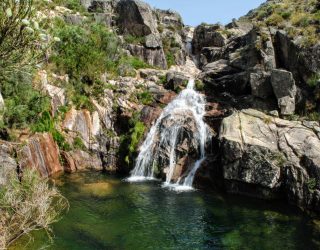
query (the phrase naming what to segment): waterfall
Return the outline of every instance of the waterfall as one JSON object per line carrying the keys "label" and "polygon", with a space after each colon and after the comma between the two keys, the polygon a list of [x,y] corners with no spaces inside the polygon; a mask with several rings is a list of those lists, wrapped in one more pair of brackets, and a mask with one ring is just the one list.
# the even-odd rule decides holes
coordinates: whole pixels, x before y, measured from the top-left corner
{"label": "waterfall", "polygon": [[[204,96],[194,90],[195,83],[194,79],[190,79],[186,88],[172,101],[166,106],[160,116],[150,130],[145,140],[140,148],[140,152],[137,158],[135,166],[131,173],[131,177],[128,178],[129,181],[134,181],[151,180],[155,178],[155,171],[159,163],[157,161],[161,145],[170,145],[169,160],[169,169],[166,174],[165,186],[169,186],[179,190],[191,189],[196,172],[205,158],[205,146],[210,137],[209,129],[202,119],[205,114],[205,106],[206,102]],[[162,120],[170,115],[178,114],[182,114],[189,111],[192,115],[196,125],[196,131],[194,135],[200,154],[200,159],[196,161],[189,172],[184,179],[180,177],[177,183],[172,183],[172,179],[176,165],[176,146],[179,133],[181,126],[178,121],[168,128],[160,128]]]}

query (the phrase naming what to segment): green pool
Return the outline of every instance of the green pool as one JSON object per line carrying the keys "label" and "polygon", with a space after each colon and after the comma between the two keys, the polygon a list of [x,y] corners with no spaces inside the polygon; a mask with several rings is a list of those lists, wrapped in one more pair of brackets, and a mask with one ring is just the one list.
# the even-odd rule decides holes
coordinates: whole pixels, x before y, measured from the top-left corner
{"label": "green pool", "polygon": [[61,221],[53,225],[54,235],[53,242],[49,242],[44,232],[37,232],[33,234],[34,240],[30,241],[28,237],[24,237],[11,248],[13,249],[66,249],[70,250],[93,249],[260,249],[320,249],[320,227],[317,222],[309,219],[285,204],[269,202],[241,197],[227,196],[199,191],[179,193],[162,188],[160,183],[156,182],[142,183],[128,183],[119,179],[96,173],[81,173],[70,175],[64,175],[54,181],[64,195],[70,200],[70,210]]}

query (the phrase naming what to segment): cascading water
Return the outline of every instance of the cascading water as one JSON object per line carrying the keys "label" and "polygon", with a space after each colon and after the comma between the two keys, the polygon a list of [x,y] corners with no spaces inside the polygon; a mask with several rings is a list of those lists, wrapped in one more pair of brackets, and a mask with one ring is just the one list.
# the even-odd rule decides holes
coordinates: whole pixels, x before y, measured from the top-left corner
{"label": "cascading water", "polygon": [[[194,90],[195,81],[190,79],[187,86],[173,101],[169,103],[155,123],[151,128],[145,140],[140,149],[140,152],[137,158],[135,167],[132,172],[129,181],[138,181],[154,179],[155,175],[155,170],[159,164],[158,161],[159,152],[162,145],[168,145],[170,150],[169,154],[169,168],[166,174],[166,180],[165,185],[181,190],[192,188],[194,177],[198,169],[205,158],[205,146],[210,137],[210,133],[208,128],[203,119],[205,112],[205,104],[206,104],[204,96]],[[195,162],[190,171],[184,179],[180,178],[177,183],[172,183],[172,179],[176,165],[176,149],[179,132],[182,124],[177,121],[171,126],[164,128],[161,125],[162,120],[166,117],[177,114],[184,114],[185,111],[192,114],[196,127],[196,131],[194,134],[195,140],[200,153],[200,159]]]}

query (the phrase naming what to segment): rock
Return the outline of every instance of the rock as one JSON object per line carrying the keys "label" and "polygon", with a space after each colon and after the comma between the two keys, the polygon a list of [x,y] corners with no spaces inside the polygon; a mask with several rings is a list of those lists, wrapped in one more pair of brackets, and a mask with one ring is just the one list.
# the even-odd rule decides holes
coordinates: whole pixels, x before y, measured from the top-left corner
{"label": "rock", "polygon": [[56,143],[52,138],[51,134],[47,133],[37,134],[30,138],[27,145],[23,146],[19,152],[18,150],[18,155],[19,163],[22,169],[26,168],[30,168],[38,170],[42,177],[47,177],[58,172],[63,171],[63,168],[60,163],[59,158],[59,149]]}
{"label": "rock", "polygon": [[282,114],[285,115],[289,115],[294,113],[295,109],[295,98],[297,90],[295,84],[295,82],[293,78],[292,73],[285,70],[275,69],[273,69],[271,75],[271,82],[273,89],[275,95],[278,100],[278,105]]}
{"label": "rock", "polygon": [[90,154],[87,152],[79,150],[74,150],[76,151],[64,152],[62,154],[63,159],[64,157],[65,163],[65,167],[64,165],[65,172],[71,173],[76,171],[91,170],[102,171],[103,169],[101,160],[95,155],[94,154]]}
{"label": "rock", "polygon": [[85,7],[87,9],[90,7],[93,0],[80,0],[81,5]]}
{"label": "rock", "polygon": [[273,91],[270,80],[270,76],[268,73],[264,72],[259,72],[255,73],[251,73],[250,76],[250,82],[252,93],[253,96],[265,99],[271,96],[273,96]]}
{"label": "rock", "polygon": [[150,80],[154,76],[158,78],[163,77],[166,75],[166,71],[154,69],[140,69],[139,72],[141,78],[142,76],[142,78]]}
{"label": "rock", "polygon": [[154,35],[155,34],[150,34],[145,37],[145,44],[144,44],[146,48],[157,49],[161,49],[162,45],[162,44],[160,36]]}
{"label": "rock", "polygon": [[162,69],[166,69],[167,68],[167,64],[164,52],[162,48],[153,49],[149,48],[145,48],[144,46],[131,44],[129,46],[128,44],[128,49],[133,56],[136,56],[150,65],[158,67]]}
{"label": "rock", "polygon": [[204,47],[222,47],[227,44],[226,43],[226,37],[218,30],[223,30],[224,28],[223,26],[219,25],[211,25],[204,24],[197,26],[194,32],[193,43],[193,53],[197,55]]}
{"label": "rock", "polygon": [[173,71],[169,71],[166,76],[167,82],[165,86],[167,90],[168,89],[175,91],[179,88],[185,88],[189,80],[189,76],[188,78],[184,73],[180,72]]}
{"label": "rock", "polygon": [[139,0],[120,0],[117,5],[116,10],[118,17],[117,23],[122,33],[131,35],[139,37],[147,36],[151,34],[158,34],[156,19],[154,16],[150,5]]}
{"label": "rock", "polygon": [[[237,112],[223,120],[221,127],[219,138],[221,142],[222,154],[222,162],[223,176],[228,182],[229,191],[239,193],[257,196],[261,198],[271,198],[283,191],[288,200],[297,205],[304,208],[319,212],[320,210],[315,204],[319,204],[320,197],[316,196],[320,188],[320,144],[320,140],[314,131],[305,126],[300,122],[290,121],[284,120],[266,115],[256,110],[249,109]],[[285,186],[285,191],[279,188]],[[310,182],[315,183],[311,187]]]}
{"label": "rock", "polygon": [[17,167],[18,165],[16,161],[12,156],[14,152],[13,151],[13,146],[9,143],[0,140],[0,188],[7,183],[10,178],[14,177],[17,173]]}
{"label": "rock", "polygon": [[65,22],[71,25],[82,25],[82,24],[84,20],[86,18],[80,15],[74,14],[68,14],[64,16],[64,18]]}
{"label": "rock", "polygon": [[153,108],[155,107],[145,106],[142,110],[140,119],[147,127],[151,127],[155,121],[160,115],[162,111],[163,110],[159,107]]}
{"label": "rock", "polygon": [[157,147],[159,146],[160,150],[157,161],[155,161],[159,163],[159,171],[161,176],[165,176],[165,174],[169,171],[170,161],[170,155],[172,147],[169,140],[165,140],[173,135],[169,133],[173,131],[172,126],[179,127],[178,132],[178,141],[176,142],[175,149],[176,159],[175,157],[176,165],[175,170],[173,174],[172,181],[175,182],[186,172],[188,167],[193,165],[193,164],[199,157],[199,150],[197,144],[195,133],[196,129],[196,124],[192,113],[185,111],[186,112],[172,114],[167,116],[163,118],[159,126],[162,133],[163,137],[159,139]]}
{"label": "rock", "polygon": [[70,131],[75,132],[80,135],[83,140],[85,146],[89,149],[98,149],[99,147],[95,137],[99,134],[100,128],[100,121],[99,117],[98,112],[94,112],[92,116],[88,110],[75,110],[73,107],[71,110],[66,113],[65,118],[62,125],[64,129],[66,129]]}
{"label": "rock", "polygon": [[0,91],[0,111],[4,109],[5,105],[4,100]]}

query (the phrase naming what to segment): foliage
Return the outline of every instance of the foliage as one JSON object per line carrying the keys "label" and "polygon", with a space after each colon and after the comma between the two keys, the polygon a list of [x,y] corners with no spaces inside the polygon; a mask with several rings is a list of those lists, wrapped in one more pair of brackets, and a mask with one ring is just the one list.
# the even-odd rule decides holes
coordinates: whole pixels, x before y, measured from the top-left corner
{"label": "foliage", "polygon": [[4,125],[10,128],[17,128],[22,129],[27,127],[31,124],[35,123],[38,119],[40,114],[50,109],[50,103],[49,98],[45,96],[40,92],[34,89],[31,83],[32,79],[30,74],[18,72],[18,73],[12,75],[1,82],[0,89],[1,92],[5,101],[5,108],[3,116],[3,121]]}
{"label": "foliage", "polygon": [[175,63],[175,58],[173,53],[169,51],[165,53],[167,64],[168,68],[169,68],[177,63]]}
{"label": "foliage", "polygon": [[307,183],[307,188],[308,186],[309,191],[313,192],[315,189],[317,185],[317,182],[315,178],[310,178]]}
{"label": "foliage", "polygon": [[195,87],[197,91],[202,91],[206,88],[205,87],[204,83],[200,80],[196,80],[195,83]]}
{"label": "foliage", "polygon": [[80,137],[76,137],[75,139],[74,137],[73,145],[75,149],[85,150],[86,148],[81,138]]}
{"label": "foliage", "polygon": [[71,147],[62,134],[57,130],[55,126],[55,122],[48,111],[45,111],[38,120],[37,123],[33,124],[31,128],[33,132],[48,132],[52,134],[53,138],[58,145],[62,150],[67,151],[71,150]]}
{"label": "foliage", "polygon": [[128,154],[125,159],[128,165],[133,158],[133,157],[137,150],[137,147],[144,134],[145,129],[145,125],[140,121],[136,121],[138,122],[135,122],[134,126],[131,130],[130,128],[130,142],[128,148],[129,149]]}
{"label": "foliage", "polygon": [[144,44],[145,42],[145,37],[139,37],[131,35],[127,35],[123,37],[125,38],[123,39],[127,42],[125,43],[132,44]]}
{"label": "foliage", "polygon": [[150,105],[153,101],[154,100],[152,95],[149,91],[145,91],[141,93],[139,93],[138,92],[137,97],[140,102],[144,105]]}
{"label": "foliage", "polygon": [[39,230],[43,229],[47,231],[49,238],[52,232],[50,225],[60,219],[63,212],[69,207],[68,202],[59,192],[57,189],[48,185],[47,181],[41,179],[35,171],[26,169],[20,183],[16,176],[12,176],[5,187],[0,188],[0,248],[4,249],[22,236],[30,233],[35,230]]}
{"label": "foliage", "polygon": [[120,59],[119,49],[120,44],[115,34],[107,30],[107,28],[98,24],[91,24],[86,27],[82,27],[69,25],[65,25],[55,31],[55,35],[60,38],[61,41],[56,43],[54,47],[55,53],[50,60],[56,64],[58,71],[62,74],[66,73],[72,78],[87,83],[91,83],[102,74],[109,71],[115,71],[117,61]]}
{"label": "foliage", "polygon": [[16,69],[21,70],[21,67],[34,63],[36,61],[33,60],[39,51],[39,36],[40,34],[39,25],[35,19],[36,12],[33,5],[35,0],[25,0],[21,1],[11,0],[2,0],[0,3],[0,75],[1,77],[6,73]]}
{"label": "foliage", "polygon": [[268,25],[275,26],[279,26],[283,21],[283,17],[280,15],[276,13],[273,14],[269,17],[267,18],[266,22]]}
{"label": "foliage", "polygon": [[320,79],[320,74],[314,74],[313,76],[308,79],[307,84],[311,87],[317,87],[315,86],[319,85]]}

